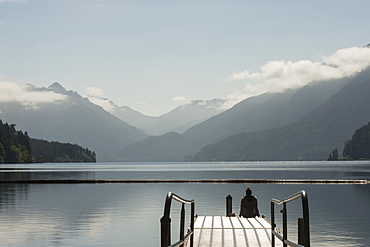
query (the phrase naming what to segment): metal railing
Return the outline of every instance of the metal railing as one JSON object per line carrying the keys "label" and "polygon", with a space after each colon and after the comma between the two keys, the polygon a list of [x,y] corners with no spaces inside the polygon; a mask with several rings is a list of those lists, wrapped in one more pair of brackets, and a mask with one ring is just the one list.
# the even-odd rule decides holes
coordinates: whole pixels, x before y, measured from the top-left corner
{"label": "metal railing", "polygon": [[[310,247],[310,238],[309,221],[309,217],[308,200],[307,193],[303,190],[282,200],[272,199],[271,202],[271,225],[272,237],[271,242],[273,247],[275,246],[275,236],[283,242],[284,247],[288,246],[299,247]],[[302,197],[302,207],[303,219],[298,217],[298,243],[294,243],[288,240],[287,231],[287,212],[286,203],[290,202],[297,199]],[[277,229],[275,223],[275,215],[274,204],[283,205],[283,211],[282,209],[283,217],[283,236]]]}
{"label": "metal railing", "polygon": [[[190,237],[190,247],[193,247],[194,220],[194,216],[195,204],[194,200],[186,200],[171,192],[169,192],[166,197],[165,201],[164,214],[160,220],[161,224],[161,247],[175,247],[180,246],[185,247]],[[170,215],[172,199],[182,203],[181,211],[180,230],[180,240],[175,243],[171,245],[171,220]],[[190,225],[185,235],[185,233],[185,204],[191,204]]]}

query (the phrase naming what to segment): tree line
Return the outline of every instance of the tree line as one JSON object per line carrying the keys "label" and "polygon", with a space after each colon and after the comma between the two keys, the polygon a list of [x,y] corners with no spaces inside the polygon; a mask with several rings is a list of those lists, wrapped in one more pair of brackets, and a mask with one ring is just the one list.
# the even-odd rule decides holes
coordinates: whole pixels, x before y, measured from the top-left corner
{"label": "tree line", "polygon": [[343,157],[339,158],[338,150],[334,149],[329,155],[328,160],[339,160],[337,159],[346,160],[366,160],[370,159],[370,121],[369,123],[356,130],[351,139],[346,141],[343,150]]}
{"label": "tree line", "polygon": [[87,148],[83,148],[76,144],[65,143],[55,142],[56,141],[50,142],[45,140],[31,139],[32,153],[34,157],[36,162],[52,162],[56,163],[73,162],[96,162],[96,154],[88,149]]}
{"label": "tree line", "polygon": [[96,156],[95,152],[91,151],[76,144],[54,142],[50,142],[43,140],[39,140],[30,138],[27,132],[16,130],[15,124],[4,123],[0,118],[0,163],[14,164],[19,163],[30,163],[37,162],[41,163],[46,162],[96,162]]}

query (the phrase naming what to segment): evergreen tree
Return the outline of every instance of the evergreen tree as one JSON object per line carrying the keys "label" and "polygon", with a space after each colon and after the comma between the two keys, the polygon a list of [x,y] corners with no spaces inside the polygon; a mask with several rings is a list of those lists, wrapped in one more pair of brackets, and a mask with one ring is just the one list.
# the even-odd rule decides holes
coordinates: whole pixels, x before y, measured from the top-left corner
{"label": "evergreen tree", "polygon": [[330,153],[328,159],[326,160],[330,161],[333,161],[333,158],[332,153]]}
{"label": "evergreen tree", "polygon": [[2,144],[0,142],[0,164],[3,164],[4,162],[5,151]]}
{"label": "evergreen tree", "polygon": [[333,159],[334,161],[338,160],[338,152],[337,148],[332,151],[333,155]]}
{"label": "evergreen tree", "polygon": [[338,160],[339,156],[337,148],[335,149],[330,153],[328,159],[326,160],[330,161],[334,161]]}

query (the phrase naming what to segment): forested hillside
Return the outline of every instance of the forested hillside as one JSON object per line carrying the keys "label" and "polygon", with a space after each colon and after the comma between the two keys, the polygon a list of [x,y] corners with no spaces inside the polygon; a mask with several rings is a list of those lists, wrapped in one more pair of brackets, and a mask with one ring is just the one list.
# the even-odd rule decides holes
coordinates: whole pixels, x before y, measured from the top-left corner
{"label": "forested hillside", "polygon": [[346,141],[343,151],[343,157],[346,159],[352,159],[356,160],[363,159],[370,159],[370,121],[368,124],[356,130],[351,139],[351,140]]}
{"label": "forested hillside", "polygon": [[27,133],[16,129],[14,124],[3,123],[0,119],[0,163],[14,164],[21,163],[46,162],[96,162],[96,157],[95,153],[86,148],[74,144],[44,141],[44,140],[31,139]]}
{"label": "forested hillside", "polygon": [[95,152],[91,151],[76,144],[65,143],[55,142],[50,142],[43,140],[31,139],[32,154],[36,162],[40,162],[43,163],[48,162],[52,163],[81,162],[96,162],[96,156]]}
{"label": "forested hillside", "polygon": [[14,124],[3,123],[0,119],[0,163],[31,163],[33,159],[31,152],[30,139],[27,132],[23,133],[22,131],[17,131]]}

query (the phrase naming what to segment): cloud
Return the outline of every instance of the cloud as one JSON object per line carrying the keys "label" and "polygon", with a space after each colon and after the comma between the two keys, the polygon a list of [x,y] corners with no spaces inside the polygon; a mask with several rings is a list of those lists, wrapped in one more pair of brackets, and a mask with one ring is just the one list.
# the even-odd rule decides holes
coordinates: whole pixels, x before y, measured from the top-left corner
{"label": "cloud", "polygon": [[101,88],[95,87],[86,87],[86,91],[89,96],[103,96],[103,90]]}
{"label": "cloud", "polygon": [[101,97],[104,95],[104,91],[101,88],[97,87],[86,87],[87,96],[86,96],[92,103],[102,107],[105,110],[109,112],[113,112],[113,110],[118,106],[108,99]]}
{"label": "cloud", "polygon": [[236,91],[228,96],[228,102],[224,105],[228,108],[246,98],[268,92],[273,92],[282,91],[286,89],[299,88],[313,81],[324,81],[352,76],[370,66],[370,49],[365,47],[350,47],[352,48],[341,49],[329,56],[322,56],[322,62],[313,62],[309,60],[301,60],[296,62],[290,61],[270,61],[261,67],[259,72],[252,73],[247,70],[233,73],[225,79],[226,81],[245,80],[247,83],[242,90]]}
{"label": "cloud", "polygon": [[172,102],[177,103],[188,103],[191,101],[189,100],[185,97],[181,96],[177,96],[173,98],[172,101]]}
{"label": "cloud", "polygon": [[12,82],[4,81],[0,81],[0,102],[17,102],[28,107],[34,108],[38,108],[38,104],[43,103],[59,103],[67,99],[67,96],[50,91],[40,90],[34,90],[37,88],[30,84],[24,85],[20,85],[16,83]]}
{"label": "cloud", "polygon": [[105,110],[109,112],[113,112],[113,110],[117,107],[114,103],[107,99],[93,96],[91,96],[89,94],[88,98],[92,103],[102,107]]}

